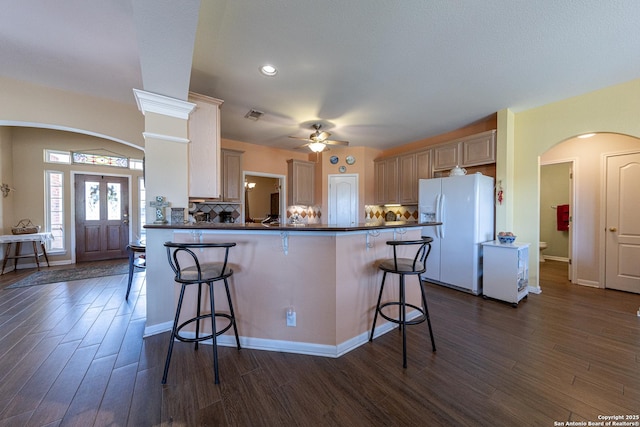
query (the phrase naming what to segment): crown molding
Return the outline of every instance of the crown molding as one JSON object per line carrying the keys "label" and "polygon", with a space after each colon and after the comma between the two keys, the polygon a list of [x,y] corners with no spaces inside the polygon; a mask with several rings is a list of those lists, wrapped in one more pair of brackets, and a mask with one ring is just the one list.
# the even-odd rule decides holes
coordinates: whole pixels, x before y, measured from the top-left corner
{"label": "crown molding", "polygon": [[189,118],[189,114],[193,111],[197,104],[157,94],[136,89],[133,90],[138,108],[144,115],[148,112],[155,113],[186,120]]}
{"label": "crown molding", "polygon": [[190,142],[190,139],[176,137],[160,134],[147,132],[143,132],[143,137],[145,138],[145,142],[148,139],[156,139],[173,142],[181,143],[186,144]]}

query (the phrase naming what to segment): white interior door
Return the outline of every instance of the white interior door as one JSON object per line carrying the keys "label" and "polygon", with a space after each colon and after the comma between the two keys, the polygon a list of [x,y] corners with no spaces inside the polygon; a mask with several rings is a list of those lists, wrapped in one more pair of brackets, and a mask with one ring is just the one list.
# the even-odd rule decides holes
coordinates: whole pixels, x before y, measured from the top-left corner
{"label": "white interior door", "polygon": [[355,226],[358,222],[358,174],[352,174],[347,175],[342,174],[340,175],[329,175],[329,198],[328,202],[329,210],[329,214],[328,223],[340,226]]}
{"label": "white interior door", "polygon": [[615,289],[637,293],[640,293],[640,238],[640,192],[637,187],[640,182],[640,153],[621,155],[607,157],[605,254],[605,287]]}

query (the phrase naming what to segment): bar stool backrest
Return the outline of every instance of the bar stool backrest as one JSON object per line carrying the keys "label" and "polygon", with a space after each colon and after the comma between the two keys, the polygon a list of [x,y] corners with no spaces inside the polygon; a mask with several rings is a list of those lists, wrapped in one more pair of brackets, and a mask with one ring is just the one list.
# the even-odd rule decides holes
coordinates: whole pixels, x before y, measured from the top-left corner
{"label": "bar stool backrest", "polygon": [[[205,276],[208,274],[203,275],[203,272],[210,272],[211,266],[215,264],[218,274],[217,278],[222,278],[232,274],[232,270],[227,268],[229,251],[230,248],[236,246],[236,243],[177,243],[168,241],[163,244],[167,249],[167,256],[170,265],[175,274],[175,281],[181,283],[196,283],[206,281],[213,278]],[[220,248],[225,250],[224,261],[213,263],[200,263],[197,254],[193,251],[196,249],[205,249],[207,248]],[[194,267],[191,269],[191,262],[185,262],[183,257],[182,265],[189,265],[183,268],[179,259],[180,254],[186,254],[188,260],[193,261]]]}
{"label": "bar stool backrest", "polygon": [[[400,273],[407,273],[420,274],[426,272],[426,260],[431,250],[431,243],[434,239],[430,237],[423,237],[418,240],[409,240],[403,241],[399,240],[387,241],[386,244],[393,246],[393,269],[392,271]],[[397,248],[400,246],[413,246],[419,246],[413,259],[405,258],[399,258],[397,255]]]}

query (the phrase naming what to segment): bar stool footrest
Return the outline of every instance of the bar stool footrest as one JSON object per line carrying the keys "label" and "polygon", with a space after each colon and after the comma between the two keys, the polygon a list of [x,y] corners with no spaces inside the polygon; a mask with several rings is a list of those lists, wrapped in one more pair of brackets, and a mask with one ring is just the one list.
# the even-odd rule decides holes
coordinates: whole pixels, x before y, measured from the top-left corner
{"label": "bar stool footrest", "polygon": [[[205,314],[188,320],[179,325],[176,329],[175,338],[180,341],[190,343],[200,342],[213,339],[214,334],[211,334],[204,336],[192,338],[188,338],[180,335],[180,332],[182,328],[194,322],[199,321],[205,319],[210,319],[212,315],[210,314]],[[222,329],[216,332],[215,335],[216,337],[224,333],[228,330],[233,326],[233,319],[231,315],[224,313],[215,313],[215,317],[223,317],[229,320],[229,324]]]}
{"label": "bar stool footrest", "polygon": [[[419,316],[410,320],[405,320],[404,325],[416,325],[425,322],[427,318],[424,308],[411,304],[405,302],[405,306],[417,310],[420,314]],[[395,301],[382,303],[377,310],[381,317],[382,317],[388,321],[397,324],[402,324],[403,322],[399,319],[390,317],[381,311],[382,309],[389,306],[395,306],[402,307],[402,303]]]}

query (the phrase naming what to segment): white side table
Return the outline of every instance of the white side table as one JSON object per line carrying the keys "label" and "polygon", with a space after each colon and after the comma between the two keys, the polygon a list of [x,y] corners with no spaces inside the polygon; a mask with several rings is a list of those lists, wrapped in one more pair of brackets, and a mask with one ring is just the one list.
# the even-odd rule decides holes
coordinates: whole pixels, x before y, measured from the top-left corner
{"label": "white side table", "polygon": [[483,243],[483,297],[496,299],[511,303],[513,307],[517,307],[518,303],[528,295],[528,285],[529,243],[502,244],[498,240],[490,242]]}

